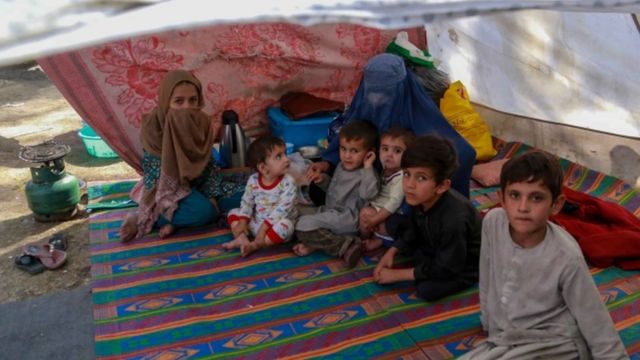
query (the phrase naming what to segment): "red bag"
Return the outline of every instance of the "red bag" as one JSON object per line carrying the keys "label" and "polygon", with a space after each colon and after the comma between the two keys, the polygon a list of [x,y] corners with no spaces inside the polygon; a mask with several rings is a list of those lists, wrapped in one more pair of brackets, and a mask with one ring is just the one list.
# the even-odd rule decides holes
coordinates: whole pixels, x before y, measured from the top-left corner
{"label": "red bag", "polygon": [[282,96],[280,100],[281,107],[284,113],[294,120],[297,120],[311,116],[331,112],[342,112],[345,107],[344,103],[323,98],[318,97],[304,92],[289,92]]}

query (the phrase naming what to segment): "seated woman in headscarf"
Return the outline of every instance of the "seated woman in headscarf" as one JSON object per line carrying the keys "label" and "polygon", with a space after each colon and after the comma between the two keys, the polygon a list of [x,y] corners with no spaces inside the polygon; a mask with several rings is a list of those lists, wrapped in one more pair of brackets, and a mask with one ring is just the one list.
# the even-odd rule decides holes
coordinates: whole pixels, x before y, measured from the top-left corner
{"label": "seated woman in headscarf", "polygon": [[[363,70],[363,77],[350,106],[344,115],[345,123],[357,119],[366,119],[375,124],[380,134],[394,126],[410,130],[416,135],[432,134],[448,139],[455,145],[459,165],[452,179],[452,187],[468,198],[471,172],[476,158],[476,154],[474,149],[447,121],[431,98],[411,72],[406,70],[404,62],[400,57],[390,54],[379,54],[370,59]],[[338,137],[334,136],[323,156],[323,160],[312,165],[307,175],[312,182],[320,172],[328,172],[332,166],[338,163],[339,155],[339,148]]]}
{"label": "seated woman in headscarf", "polygon": [[159,230],[159,236],[163,238],[173,233],[177,228],[202,226],[214,220],[219,212],[216,200],[220,187],[220,177],[211,153],[215,135],[211,117],[202,112],[203,102],[201,83],[195,76],[185,70],[176,70],[168,72],[160,85],[157,107],[143,117],[140,136],[143,148],[143,188],[137,213],[131,213],[126,219],[120,230],[121,241],[126,241],[146,235],[156,226]]}

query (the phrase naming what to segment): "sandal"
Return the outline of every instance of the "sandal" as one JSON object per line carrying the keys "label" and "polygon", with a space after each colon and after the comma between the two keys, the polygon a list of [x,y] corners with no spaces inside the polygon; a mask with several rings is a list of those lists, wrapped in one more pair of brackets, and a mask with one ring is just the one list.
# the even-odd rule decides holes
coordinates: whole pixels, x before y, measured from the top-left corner
{"label": "sandal", "polygon": [[23,254],[18,256],[14,259],[14,264],[21,270],[27,272],[32,275],[38,274],[46,270],[41,261],[37,258],[30,255]]}
{"label": "sandal", "polygon": [[55,248],[55,249],[64,251],[67,250],[68,246],[68,242],[66,238],[61,234],[56,234],[48,240],[48,243]]}
{"label": "sandal", "polygon": [[56,269],[62,266],[66,261],[67,253],[61,250],[55,249],[52,245],[48,244],[31,244],[23,246],[23,250],[24,254],[32,256],[38,258],[42,263],[44,267],[50,270]]}

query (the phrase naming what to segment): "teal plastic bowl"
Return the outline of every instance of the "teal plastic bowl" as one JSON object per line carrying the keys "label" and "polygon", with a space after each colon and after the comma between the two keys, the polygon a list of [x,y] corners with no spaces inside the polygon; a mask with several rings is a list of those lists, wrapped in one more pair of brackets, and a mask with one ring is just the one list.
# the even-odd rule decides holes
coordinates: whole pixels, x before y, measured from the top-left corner
{"label": "teal plastic bowl", "polygon": [[114,158],[119,157],[100,136],[96,134],[94,130],[90,126],[85,124],[82,128],[78,133],[78,135],[82,141],[88,154],[91,156],[99,158]]}

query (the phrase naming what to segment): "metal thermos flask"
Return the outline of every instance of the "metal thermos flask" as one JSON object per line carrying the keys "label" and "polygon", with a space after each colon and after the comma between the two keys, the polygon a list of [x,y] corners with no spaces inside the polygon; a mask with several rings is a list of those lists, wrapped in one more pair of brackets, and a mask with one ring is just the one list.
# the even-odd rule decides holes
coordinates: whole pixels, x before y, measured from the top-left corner
{"label": "metal thermos flask", "polygon": [[222,137],[220,145],[220,153],[221,159],[225,162],[228,167],[244,167],[245,165],[248,142],[243,130],[239,124],[238,115],[234,110],[225,110],[222,114],[222,120],[223,124],[222,129]]}

